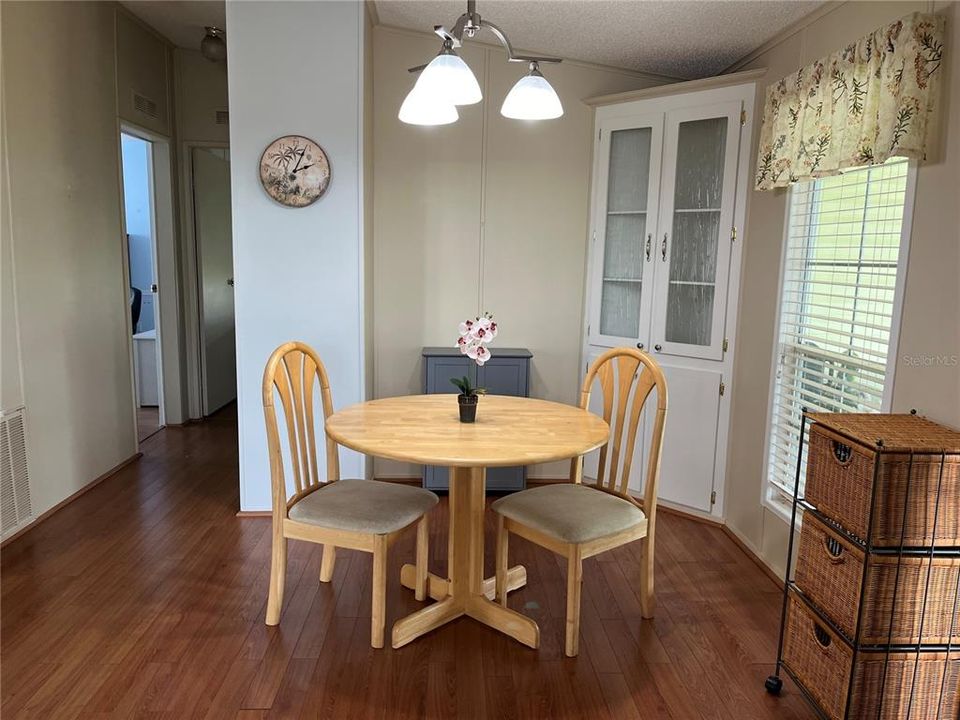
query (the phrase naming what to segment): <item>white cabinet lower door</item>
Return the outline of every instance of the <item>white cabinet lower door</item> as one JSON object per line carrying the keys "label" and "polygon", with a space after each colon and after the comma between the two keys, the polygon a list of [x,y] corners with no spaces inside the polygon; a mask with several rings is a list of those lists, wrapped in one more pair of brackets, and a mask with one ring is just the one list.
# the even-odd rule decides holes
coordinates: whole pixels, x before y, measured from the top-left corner
{"label": "white cabinet lower door", "polygon": [[719,390],[723,374],[715,370],[672,366],[663,363],[662,368],[666,377],[668,388],[668,407],[661,461],[661,470],[658,491],[658,498],[705,512],[711,512],[711,496],[713,489],[720,401]]}

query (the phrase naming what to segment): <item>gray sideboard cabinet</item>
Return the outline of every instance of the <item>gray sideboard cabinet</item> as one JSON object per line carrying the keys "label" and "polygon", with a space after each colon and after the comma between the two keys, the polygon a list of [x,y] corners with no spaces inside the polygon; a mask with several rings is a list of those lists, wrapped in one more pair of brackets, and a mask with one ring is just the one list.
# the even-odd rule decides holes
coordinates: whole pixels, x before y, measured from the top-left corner
{"label": "gray sideboard cabinet", "polygon": [[[428,394],[441,393],[456,393],[457,389],[449,380],[467,375],[477,386],[486,388],[490,394],[528,397],[529,393],[529,379],[531,352],[523,348],[491,348],[491,359],[482,368],[455,348],[425,347],[422,352],[423,358],[423,391]],[[525,489],[526,468],[522,466],[511,467],[487,468],[486,490],[496,492],[511,492]],[[423,486],[431,490],[447,491],[448,487],[448,469],[444,467],[423,466]],[[483,414],[483,401],[481,397],[478,414]]]}

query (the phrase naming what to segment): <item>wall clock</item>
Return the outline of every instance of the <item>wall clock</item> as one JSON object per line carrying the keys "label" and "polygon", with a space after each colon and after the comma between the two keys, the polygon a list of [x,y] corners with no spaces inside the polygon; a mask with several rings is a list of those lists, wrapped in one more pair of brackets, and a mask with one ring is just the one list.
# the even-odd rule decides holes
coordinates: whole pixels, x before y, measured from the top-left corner
{"label": "wall clock", "polygon": [[262,153],[259,164],[259,173],[261,182],[268,195],[282,205],[298,208],[310,205],[323,195],[329,185],[331,174],[330,164],[325,152],[318,144],[306,137],[297,135],[286,135],[271,142]]}

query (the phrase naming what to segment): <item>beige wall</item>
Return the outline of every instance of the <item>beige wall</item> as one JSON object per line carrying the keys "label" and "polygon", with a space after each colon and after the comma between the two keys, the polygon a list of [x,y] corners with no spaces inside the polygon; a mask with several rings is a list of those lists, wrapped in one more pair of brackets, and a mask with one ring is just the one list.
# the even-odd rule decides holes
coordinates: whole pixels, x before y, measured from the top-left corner
{"label": "beige wall", "polygon": [[[0,412],[19,408],[23,403],[23,392],[21,374],[19,334],[17,327],[16,298],[14,284],[12,233],[12,221],[9,190],[10,184],[6,119],[8,105],[6,84],[3,80],[7,71],[6,56],[0,51]],[[0,29],[3,25],[3,4],[0,4]],[[0,48],[2,48],[2,37],[0,37]]]}
{"label": "beige wall", "polygon": [[[120,188],[119,124],[121,120],[176,139],[171,45],[114,3],[74,2],[60,3],[6,2],[2,3],[2,217],[0,221],[0,339],[2,343],[0,401],[3,409],[26,406],[28,431],[28,458],[34,514],[40,514],[136,453],[136,441]],[[133,108],[131,91],[135,89],[158,103],[158,117],[152,120]],[[179,353],[177,331],[165,332],[164,352]],[[174,237],[169,219],[157,218],[160,237]],[[178,293],[176,278],[159,279],[171,298]],[[167,387],[164,392],[169,420],[178,411]],[[160,254],[174,263],[176,252],[171,238]],[[173,179],[157,193],[175,193],[177,182]],[[187,113],[196,105],[186,102]]]}
{"label": "beige wall", "polygon": [[119,182],[119,151],[115,75],[115,13],[111,3],[3,3],[2,32],[5,164],[10,163],[3,191],[9,194],[9,216],[3,224],[5,261],[8,247],[12,253],[22,359],[23,401],[27,409],[29,466],[34,513],[41,513],[136,452],[126,295],[124,283]]}
{"label": "beige wall", "polygon": [[[154,31],[125,11],[121,10],[116,13],[117,91],[117,108],[119,116],[125,120],[162,135],[169,136],[173,135],[172,66],[172,50],[169,44]],[[157,103],[156,117],[145,114],[135,107],[133,101],[134,93],[140,94]]]}
{"label": "beige wall", "polygon": [[[960,367],[951,364],[938,367],[913,366],[913,359],[924,356],[960,357],[960,143],[960,29],[956,3],[902,2],[855,2],[839,6],[736,69],[768,68],[767,77],[758,82],[757,109],[763,108],[765,86],[891,20],[915,11],[928,11],[931,5],[948,15],[947,55],[950,67],[945,67],[940,152],[919,168],[893,400],[893,411],[903,412],[913,408],[938,421],[960,427]],[[749,192],[746,226],[732,417],[726,509],[728,525],[772,567],[782,573],[786,553],[787,523],[761,503],[765,455],[764,446],[787,191],[770,192]],[[755,124],[751,164],[755,162],[759,122]]]}
{"label": "beige wall", "polygon": [[[524,74],[525,65],[508,63],[503,51],[470,42],[461,54],[477,75],[486,96],[481,104],[460,108],[459,123],[430,129],[405,125],[397,119],[398,108],[414,79],[405,69],[427,61],[439,50],[436,37],[379,27],[374,30],[374,254],[375,394],[379,397],[421,392],[421,347],[453,344],[457,322],[484,309],[494,313],[503,330],[492,348],[526,346],[534,353],[531,395],[574,403],[581,373],[578,362],[582,340],[582,316],[592,138],[592,110],[579,101],[590,96],[652,86],[659,80],[631,73],[570,62],[542,68],[564,102],[565,116],[557,120],[526,124],[499,116],[500,104],[512,85]],[[378,460],[377,477],[413,476],[420,472],[415,466]],[[559,477],[566,469],[558,465],[531,468],[531,475]]]}
{"label": "beige wall", "polygon": [[[362,112],[363,132],[362,136],[363,218],[362,226],[363,254],[363,335],[364,360],[363,397],[369,399],[374,397],[374,259],[374,196],[373,185],[374,141],[374,31],[373,4],[368,2],[363,17],[363,101]],[[372,479],[374,475],[374,463],[370,462],[365,465],[365,474]]]}
{"label": "beige wall", "polygon": [[198,51],[176,48],[174,53],[177,81],[178,132],[180,141],[184,143],[191,142],[225,143],[229,142],[229,124],[216,124],[216,112],[228,110],[227,81],[227,67],[225,62],[214,63],[205,59]]}

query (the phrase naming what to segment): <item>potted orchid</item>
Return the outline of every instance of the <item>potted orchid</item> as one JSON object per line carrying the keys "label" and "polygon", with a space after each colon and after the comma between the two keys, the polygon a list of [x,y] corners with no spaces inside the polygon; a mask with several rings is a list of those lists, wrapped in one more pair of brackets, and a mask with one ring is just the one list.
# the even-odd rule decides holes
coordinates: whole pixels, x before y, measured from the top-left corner
{"label": "potted orchid", "polygon": [[[472,320],[465,320],[459,324],[459,336],[456,347],[465,355],[476,362],[477,366],[482,367],[492,356],[487,346],[496,336],[498,332],[497,324],[489,312]],[[460,421],[466,423],[475,422],[476,413],[479,396],[486,393],[486,389],[472,386],[468,375],[461,378],[452,378],[451,382],[461,391],[458,397]]]}

